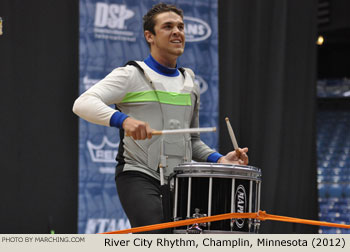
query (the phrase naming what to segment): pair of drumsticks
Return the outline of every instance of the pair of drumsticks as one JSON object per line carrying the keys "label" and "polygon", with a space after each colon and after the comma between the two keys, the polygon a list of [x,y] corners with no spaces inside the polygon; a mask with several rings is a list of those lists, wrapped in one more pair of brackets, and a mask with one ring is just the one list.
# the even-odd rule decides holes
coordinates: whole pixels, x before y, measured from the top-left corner
{"label": "pair of drumsticks", "polygon": [[[152,135],[174,134],[194,133],[209,132],[214,132],[216,131],[216,127],[209,127],[207,128],[196,128],[180,129],[166,130],[156,131],[152,131]],[[233,144],[234,150],[236,151],[237,155],[240,155],[239,149],[235,135],[232,128],[228,117],[225,118],[225,119],[229,133],[231,140]]]}

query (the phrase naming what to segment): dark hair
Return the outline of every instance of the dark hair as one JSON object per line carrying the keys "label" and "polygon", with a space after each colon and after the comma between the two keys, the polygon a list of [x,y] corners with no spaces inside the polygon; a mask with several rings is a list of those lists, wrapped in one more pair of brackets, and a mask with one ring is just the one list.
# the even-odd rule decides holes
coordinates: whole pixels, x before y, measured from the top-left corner
{"label": "dark hair", "polygon": [[149,31],[153,34],[155,34],[154,28],[155,24],[155,16],[161,13],[166,12],[173,12],[179,15],[183,20],[183,11],[174,5],[162,3],[159,3],[155,5],[144,15],[143,20],[143,27],[144,31],[148,30]]}

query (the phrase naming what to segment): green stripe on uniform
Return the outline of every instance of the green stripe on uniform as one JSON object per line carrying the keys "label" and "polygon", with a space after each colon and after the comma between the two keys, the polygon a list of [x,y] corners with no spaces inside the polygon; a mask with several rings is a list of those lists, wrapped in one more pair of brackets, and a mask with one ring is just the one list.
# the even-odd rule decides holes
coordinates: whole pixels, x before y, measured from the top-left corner
{"label": "green stripe on uniform", "polygon": [[158,97],[160,103],[169,104],[174,105],[189,106],[192,104],[191,99],[191,94],[187,93],[186,94],[180,93],[171,92],[159,91],[155,91],[151,91],[135,92],[127,93],[125,97],[123,98],[122,103],[148,102],[158,102]]}

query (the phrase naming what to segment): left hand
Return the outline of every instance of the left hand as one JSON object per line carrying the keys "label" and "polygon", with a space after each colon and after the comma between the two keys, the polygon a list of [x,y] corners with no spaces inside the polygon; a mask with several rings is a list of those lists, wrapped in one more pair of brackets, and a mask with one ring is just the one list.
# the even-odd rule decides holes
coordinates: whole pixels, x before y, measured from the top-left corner
{"label": "left hand", "polygon": [[248,165],[249,160],[247,155],[248,149],[247,147],[244,148],[239,148],[237,152],[237,150],[227,153],[226,156],[221,157],[218,161],[217,163],[230,164]]}

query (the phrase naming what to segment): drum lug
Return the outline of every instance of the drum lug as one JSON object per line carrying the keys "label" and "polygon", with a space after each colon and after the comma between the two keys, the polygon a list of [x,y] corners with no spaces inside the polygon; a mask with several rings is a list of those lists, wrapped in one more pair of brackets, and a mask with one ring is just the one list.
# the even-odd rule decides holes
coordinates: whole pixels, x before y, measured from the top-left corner
{"label": "drum lug", "polygon": [[196,223],[194,224],[186,230],[186,233],[189,234],[202,234],[203,232],[203,230],[198,226],[200,225]]}
{"label": "drum lug", "polygon": [[254,219],[254,228],[253,232],[257,234],[258,232],[259,234],[260,224],[260,220]]}
{"label": "drum lug", "polygon": [[[188,234],[201,234],[203,233],[203,229],[201,228],[204,228],[208,225],[205,223],[195,223],[190,227],[186,230],[187,235]],[[195,208],[195,212],[192,217],[193,219],[198,218],[205,217],[208,215],[204,214],[201,214],[199,208]]]}

